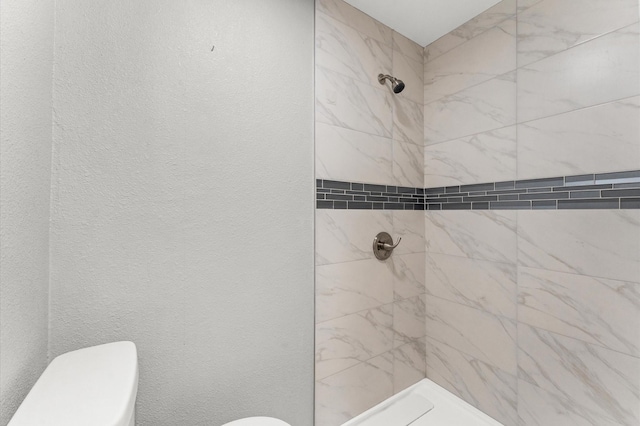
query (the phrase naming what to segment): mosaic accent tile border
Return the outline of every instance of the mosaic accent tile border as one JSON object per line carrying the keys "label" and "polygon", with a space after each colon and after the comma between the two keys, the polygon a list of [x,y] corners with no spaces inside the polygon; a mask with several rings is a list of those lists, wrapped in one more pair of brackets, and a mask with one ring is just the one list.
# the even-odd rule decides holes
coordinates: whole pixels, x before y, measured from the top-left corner
{"label": "mosaic accent tile border", "polygon": [[316,201],[318,209],[355,209],[398,210],[425,210],[425,203],[424,188],[419,188],[346,182],[327,180],[316,180]]}
{"label": "mosaic accent tile border", "polygon": [[550,209],[640,209],[640,170],[620,172],[556,177],[537,179],[507,181],[432,188],[417,188],[326,180],[316,180],[316,201],[318,209],[418,210],[527,210]]}

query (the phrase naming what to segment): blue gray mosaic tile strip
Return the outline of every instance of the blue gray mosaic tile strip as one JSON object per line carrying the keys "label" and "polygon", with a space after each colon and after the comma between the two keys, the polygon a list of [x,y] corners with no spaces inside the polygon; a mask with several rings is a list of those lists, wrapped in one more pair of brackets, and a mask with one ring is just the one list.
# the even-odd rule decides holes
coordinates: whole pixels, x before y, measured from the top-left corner
{"label": "blue gray mosaic tile strip", "polygon": [[381,185],[325,180],[316,180],[316,195],[317,209],[353,209],[386,210],[425,210],[424,188],[403,187],[386,185]]}
{"label": "blue gray mosaic tile strip", "polygon": [[418,210],[527,210],[550,209],[640,209],[640,170],[620,172],[486,183],[432,188],[417,188],[326,180],[316,180],[316,200],[318,209]]}

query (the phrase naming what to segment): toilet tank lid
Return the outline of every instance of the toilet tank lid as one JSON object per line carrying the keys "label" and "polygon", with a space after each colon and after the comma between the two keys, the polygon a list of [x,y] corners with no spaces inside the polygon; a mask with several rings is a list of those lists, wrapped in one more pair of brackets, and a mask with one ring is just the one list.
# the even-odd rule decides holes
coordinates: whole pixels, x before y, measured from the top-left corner
{"label": "toilet tank lid", "polygon": [[40,377],[10,421],[9,426],[127,426],[134,410],[138,383],[138,374],[137,351],[134,343],[122,341],[82,349],[66,353],[55,358]]}

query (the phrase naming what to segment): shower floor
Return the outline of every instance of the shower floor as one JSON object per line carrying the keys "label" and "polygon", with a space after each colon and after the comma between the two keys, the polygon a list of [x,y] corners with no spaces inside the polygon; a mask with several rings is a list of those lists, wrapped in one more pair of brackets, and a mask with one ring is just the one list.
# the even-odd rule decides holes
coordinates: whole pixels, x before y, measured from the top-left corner
{"label": "shower floor", "polygon": [[471,426],[501,426],[503,425],[428,379],[424,379],[420,382],[392,397],[341,426],[454,426],[458,425]]}

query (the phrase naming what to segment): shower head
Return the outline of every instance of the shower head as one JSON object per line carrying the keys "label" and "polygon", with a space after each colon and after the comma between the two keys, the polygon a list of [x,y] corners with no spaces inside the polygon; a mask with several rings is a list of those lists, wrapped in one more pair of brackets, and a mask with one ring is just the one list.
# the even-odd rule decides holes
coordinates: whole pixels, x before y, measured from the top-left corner
{"label": "shower head", "polygon": [[386,80],[388,79],[391,83],[393,92],[397,94],[403,91],[405,87],[405,85],[403,81],[389,75],[379,74],[378,76],[378,80],[381,85],[384,85]]}

